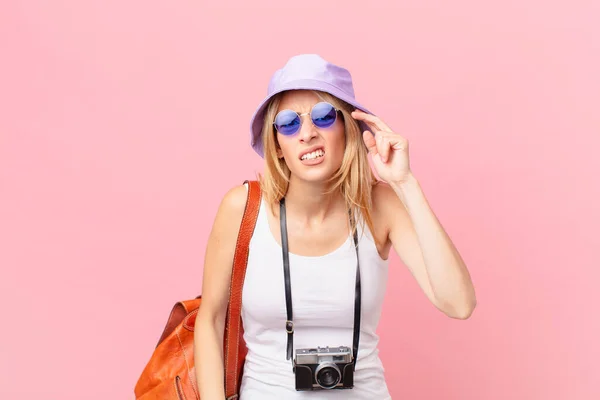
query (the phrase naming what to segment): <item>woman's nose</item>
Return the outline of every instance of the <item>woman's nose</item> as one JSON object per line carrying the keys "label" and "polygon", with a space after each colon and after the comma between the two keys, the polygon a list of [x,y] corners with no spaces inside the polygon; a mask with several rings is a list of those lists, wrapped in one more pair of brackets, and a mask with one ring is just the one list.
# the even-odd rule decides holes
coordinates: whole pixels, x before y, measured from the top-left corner
{"label": "woman's nose", "polygon": [[318,135],[316,129],[309,115],[304,115],[300,118],[303,118],[299,133],[299,137],[301,141],[307,142]]}

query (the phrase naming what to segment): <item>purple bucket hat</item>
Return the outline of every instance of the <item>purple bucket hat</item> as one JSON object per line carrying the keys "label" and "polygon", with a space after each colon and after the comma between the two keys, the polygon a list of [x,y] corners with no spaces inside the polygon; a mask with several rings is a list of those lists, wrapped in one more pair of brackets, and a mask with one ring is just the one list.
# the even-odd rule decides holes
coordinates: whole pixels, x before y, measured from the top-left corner
{"label": "purple bucket hat", "polygon": [[[267,96],[262,101],[252,117],[250,128],[252,148],[263,158],[262,130],[266,108],[270,100],[275,94],[288,90],[306,89],[326,92],[340,99],[369,114],[374,114],[356,101],[350,72],[344,68],[326,61],[317,54],[304,54],[291,57],[284,67],[274,73],[269,83]],[[369,129],[363,121],[358,122],[363,131]]]}

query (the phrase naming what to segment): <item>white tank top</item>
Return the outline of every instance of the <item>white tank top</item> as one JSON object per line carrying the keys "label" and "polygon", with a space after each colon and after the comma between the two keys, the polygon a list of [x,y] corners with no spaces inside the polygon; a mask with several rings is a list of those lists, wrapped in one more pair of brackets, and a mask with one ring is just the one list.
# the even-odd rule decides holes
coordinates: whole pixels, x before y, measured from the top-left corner
{"label": "white tank top", "polygon": [[[369,230],[359,230],[359,254],[361,274],[362,306],[360,341],[353,388],[344,390],[296,391],[292,361],[286,359],[287,334],[285,330],[286,312],[284,278],[281,247],[269,227],[266,205],[264,200],[260,207],[255,229],[251,242],[242,298],[242,316],[245,340],[248,348],[241,385],[240,400],[299,399],[354,399],[385,400],[391,398],[384,377],[384,370],[378,354],[379,338],[376,331],[380,317],[388,273],[388,262],[380,257]],[[352,348],[356,265],[356,252],[353,245],[353,239],[350,234],[345,244],[324,256],[312,257],[289,254],[293,314],[294,318],[294,351],[299,348],[347,346]]]}

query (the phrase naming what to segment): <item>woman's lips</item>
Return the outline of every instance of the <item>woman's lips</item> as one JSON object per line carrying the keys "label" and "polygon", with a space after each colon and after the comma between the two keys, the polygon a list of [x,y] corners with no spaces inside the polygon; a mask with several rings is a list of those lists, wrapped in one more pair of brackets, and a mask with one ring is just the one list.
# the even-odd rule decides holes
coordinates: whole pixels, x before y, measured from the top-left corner
{"label": "woman's lips", "polygon": [[325,153],[323,149],[324,148],[317,148],[315,149],[307,152],[301,155],[300,159],[303,165],[316,165],[321,163],[324,161]]}

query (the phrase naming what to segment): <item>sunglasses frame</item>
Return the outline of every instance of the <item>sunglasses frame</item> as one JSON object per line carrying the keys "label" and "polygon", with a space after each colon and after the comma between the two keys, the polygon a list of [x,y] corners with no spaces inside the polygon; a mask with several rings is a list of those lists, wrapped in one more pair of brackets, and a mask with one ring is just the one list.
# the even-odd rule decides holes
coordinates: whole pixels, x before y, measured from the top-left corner
{"label": "sunglasses frame", "polygon": [[[337,108],[332,104],[326,101],[322,101],[317,103],[311,108],[310,112],[300,114],[293,110],[289,109],[285,109],[278,112],[275,117],[272,124],[276,132],[278,132],[285,136],[293,136],[297,134],[300,130],[302,126],[303,122],[303,118],[302,117],[307,115],[311,115],[316,106],[323,103],[330,105],[336,112],[335,116],[335,120],[333,122],[329,127],[325,128],[321,128],[314,124],[312,117],[311,116],[310,121],[317,129],[327,129],[337,122],[338,114],[341,110]],[[295,132],[291,134],[285,134],[280,132],[277,128],[276,122],[277,118],[281,113],[286,111],[290,111],[294,112],[298,116],[300,120],[300,124]]]}

